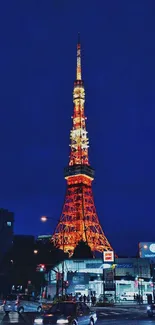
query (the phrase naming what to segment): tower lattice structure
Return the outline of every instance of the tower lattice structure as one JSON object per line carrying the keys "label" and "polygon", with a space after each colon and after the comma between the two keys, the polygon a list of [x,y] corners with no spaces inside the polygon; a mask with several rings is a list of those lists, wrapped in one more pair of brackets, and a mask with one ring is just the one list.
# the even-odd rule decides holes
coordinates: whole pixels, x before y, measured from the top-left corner
{"label": "tower lattice structure", "polygon": [[70,134],[70,153],[69,164],[67,168],[65,168],[64,175],[67,182],[67,187],[65,199],[61,215],[54,233],[52,239],[55,245],[66,252],[71,256],[80,239],[88,243],[92,251],[97,251],[102,252],[106,250],[113,250],[105,235],[100,224],[95,207],[92,189],[92,182],[94,178],[94,169],[90,166],[88,153],[89,141],[86,129],[86,119],[84,110],[85,98],[85,92],[84,83],[82,79],[81,62],[81,45],[78,37],[77,53],[76,79],[74,83],[73,96],[74,110],[72,118],[73,122],[72,128]]}

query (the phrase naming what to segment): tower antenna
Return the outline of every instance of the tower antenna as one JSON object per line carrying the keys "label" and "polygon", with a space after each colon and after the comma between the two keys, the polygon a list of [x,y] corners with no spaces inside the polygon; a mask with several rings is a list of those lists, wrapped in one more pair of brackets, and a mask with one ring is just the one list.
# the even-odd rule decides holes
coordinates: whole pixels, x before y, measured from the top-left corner
{"label": "tower antenna", "polygon": [[86,127],[86,119],[84,110],[85,98],[85,91],[81,73],[81,49],[80,36],[78,33],[77,56],[76,79],[74,83],[73,96],[74,110],[72,119],[74,120],[70,134],[70,152],[69,163],[64,171],[64,175],[67,182],[67,188],[65,200],[60,218],[52,238],[52,240],[57,247],[64,250],[71,256],[79,241],[85,241],[90,246],[91,250],[101,252],[109,250],[113,250],[105,235],[100,224],[97,214],[94,202],[92,188],[92,182],[94,178],[94,169],[90,166],[88,152],[89,142]]}
{"label": "tower antenna", "polygon": [[76,75],[76,80],[81,80],[82,78],[81,63],[81,48],[80,37],[80,33],[78,33],[78,37],[77,48],[77,60]]}

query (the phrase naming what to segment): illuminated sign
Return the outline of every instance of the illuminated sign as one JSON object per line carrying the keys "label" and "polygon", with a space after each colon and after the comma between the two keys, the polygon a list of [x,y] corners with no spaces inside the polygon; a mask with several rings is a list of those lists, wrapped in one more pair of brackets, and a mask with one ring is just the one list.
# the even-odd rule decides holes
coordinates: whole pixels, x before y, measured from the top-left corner
{"label": "illuminated sign", "polygon": [[90,277],[90,275],[89,273],[71,272],[67,272],[67,280],[69,284],[69,286],[67,288],[67,293],[72,293],[76,291],[80,292],[81,291],[88,289]]}
{"label": "illuminated sign", "polygon": [[133,264],[131,263],[127,264],[125,263],[123,264],[117,264],[117,268],[133,268]]}
{"label": "illuminated sign", "polygon": [[107,291],[113,291],[115,290],[114,275],[114,270],[105,270],[105,277],[104,290]]}
{"label": "illuminated sign", "polygon": [[104,262],[114,262],[114,252],[112,251],[104,251],[103,254],[103,258]]}
{"label": "illuminated sign", "polygon": [[155,243],[153,242],[140,242],[139,245],[139,256],[142,258],[155,258]]}
{"label": "illuminated sign", "polygon": [[155,244],[151,244],[149,248],[152,253],[155,253]]}
{"label": "illuminated sign", "polygon": [[103,265],[102,262],[100,263],[86,263],[86,268],[90,269],[95,268],[99,268]]}
{"label": "illuminated sign", "polygon": [[79,273],[68,272],[67,275],[67,279],[71,285],[79,285],[88,284],[89,282],[89,274],[87,273],[77,272]]}

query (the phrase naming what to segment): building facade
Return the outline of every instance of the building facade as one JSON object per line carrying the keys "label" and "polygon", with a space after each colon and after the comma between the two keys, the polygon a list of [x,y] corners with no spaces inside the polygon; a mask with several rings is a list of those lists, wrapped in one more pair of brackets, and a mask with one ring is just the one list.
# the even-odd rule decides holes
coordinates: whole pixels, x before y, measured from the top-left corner
{"label": "building facade", "polygon": [[1,207],[0,212],[0,262],[1,262],[6,252],[11,248],[13,242],[13,238],[14,220],[14,213],[7,210],[8,209],[2,209]]}
{"label": "building facade", "polygon": [[55,295],[57,289],[57,293],[61,294],[61,283],[58,289],[57,284],[58,274],[62,274],[64,268],[64,280],[67,284],[66,292],[69,294],[94,295],[98,298],[103,294],[111,293],[115,298],[125,300],[131,300],[127,298],[129,296],[133,298],[135,294],[141,294],[145,300],[147,294],[153,294],[152,280],[151,277],[150,263],[148,259],[136,258],[116,258],[114,268],[105,269],[102,259],[75,260],[73,259],[66,260],[58,265],[52,270],[48,273],[48,291],[47,293],[52,299]]}

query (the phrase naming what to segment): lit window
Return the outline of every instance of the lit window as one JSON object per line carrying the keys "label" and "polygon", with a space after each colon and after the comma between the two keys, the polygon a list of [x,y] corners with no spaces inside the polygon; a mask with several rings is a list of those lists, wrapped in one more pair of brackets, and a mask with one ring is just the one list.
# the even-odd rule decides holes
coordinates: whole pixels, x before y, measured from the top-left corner
{"label": "lit window", "polygon": [[11,221],[7,221],[7,226],[10,227],[11,227]]}

